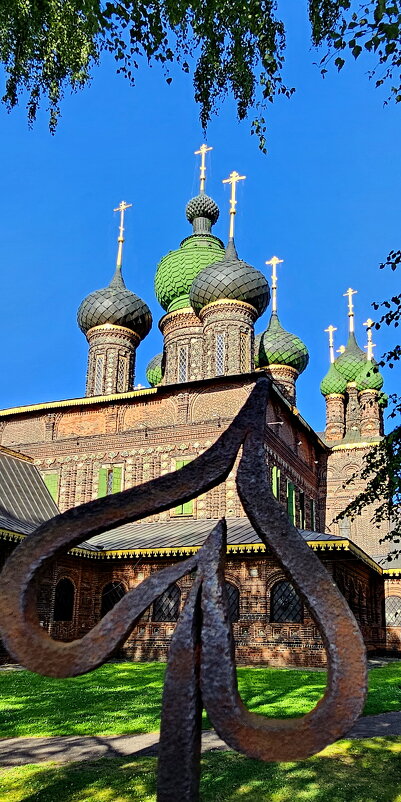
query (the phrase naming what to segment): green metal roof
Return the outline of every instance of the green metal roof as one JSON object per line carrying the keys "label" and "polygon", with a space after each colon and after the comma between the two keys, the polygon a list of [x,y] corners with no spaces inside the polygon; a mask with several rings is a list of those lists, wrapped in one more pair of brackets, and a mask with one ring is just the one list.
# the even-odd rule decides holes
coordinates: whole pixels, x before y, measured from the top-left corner
{"label": "green metal roof", "polygon": [[336,393],[341,394],[345,393],[347,381],[340,375],[336,368],[334,364],[330,364],[330,367],[326,375],[321,382],[320,387],[321,393],[325,396]]}
{"label": "green metal roof", "polygon": [[380,391],[383,385],[383,378],[378,369],[375,362],[369,361],[367,359],[366,363],[358,373],[356,379],[356,386],[359,391],[366,389]]}
{"label": "green metal roof", "polygon": [[358,345],[354,333],[350,332],[347,344],[345,351],[337,358],[334,364],[339,374],[348,382],[356,381],[357,375],[366,362],[366,354]]}
{"label": "green metal roof", "polygon": [[224,257],[224,247],[219,239],[210,234],[190,236],[182,242],[179,249],[170,252],[162,258],[158,266],[155,278],[155,293],[160,304],[168,312],[190,306],[189,293],[191,285],[195,277],[206,267]]}
{"label": "green metal roof", "polygon": [[270,364],[280,364],[292,367],[300,373],[304,371],[309,361],[309,356],[307,348],[300,338],[284,329],[279,320],[277,313],[273,311],[267,330],[256,339],[255,358],[255,367],[266,367]]}
{"label": "green metal roof", "polygon": [[161,383],[163,376],[163,353],[159,353],[152,358],[148,364],[146,370],[146,376],[149,383],[151,387],[155,387]]}

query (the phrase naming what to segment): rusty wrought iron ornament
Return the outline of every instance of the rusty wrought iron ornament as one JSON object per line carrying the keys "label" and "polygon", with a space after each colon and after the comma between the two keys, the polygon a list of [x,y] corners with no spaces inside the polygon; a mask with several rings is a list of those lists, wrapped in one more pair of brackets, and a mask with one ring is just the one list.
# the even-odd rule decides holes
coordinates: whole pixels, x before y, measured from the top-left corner
{"label": "rusty wrought iron ornament", "polygon": [[[99,667],[126,639],[147,607],[174,581],[196,568],[193,586],[181,614],[171,642],[163,696],[158,778],[158,802],[197,802],[199,798],[199,778],[202,706],[205,708],[219,736],[234,749],[250,757],[268,761],[289,761],[307,758],[346,733],[362,711],[366,693],[366,660],[363,639],[351,610],[321,562],[299,534],[271,492],[264,448],[265,417],[270,383],[265,377],[259,379],[249,398],[232,423],[211,448],[178,471],[117,494],[76,507],[43,524],[14,550],[0,577],[0,632],[9,653],[26,668],[49,677],[77,676]],[[237,474],[237,489],[246,514],[259,537],[276,556],[312,614],[323,639],[328,661],[328,684],[324,695],[312,711],[301,718],[276,720],[250,713],[243,705],[237,687],[233,637],[224,594],[226,523],[220,521],[196,555],[153,574],[124,596],[97,625],[80,639],[67,643],[52,640],[39,623],[36,600],[38,580],[43,563],[89,537],[189,501],[225,480],[232,468],[241,445],[243,449]]]}

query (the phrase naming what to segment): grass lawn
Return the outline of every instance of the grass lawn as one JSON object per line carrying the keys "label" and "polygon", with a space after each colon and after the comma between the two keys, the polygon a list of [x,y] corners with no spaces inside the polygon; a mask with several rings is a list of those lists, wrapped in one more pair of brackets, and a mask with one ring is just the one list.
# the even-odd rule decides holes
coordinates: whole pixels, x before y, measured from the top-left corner
{"label": "grass lawn", "polygon": [[[105,665],[93,672],[81,677],[63,680],[53,680],[25,671],[0,671],[0,737],[69,735],[74,734],[107,735],[151,732],[158,729],[162,688],[165,665],[160,663],[121,663]],[[300,716],[312,709],[324,691],[326,679],[325,672],[267,668],[238,668],[240,696],[251,711],[275,717],[289,717]],[[369,672],[369,693],[365,709],[365,715],[401,709],[401,663],[393,663]]]}
{"label": "grass lawn", "polygon": [[[201,801],[206,802],[291,802],[298,800],[305,802],[401,802],[401,738],[377,738],[360,741],[341,741],[327,748],[317,756],[296,763],[266,764],[247,759],[233,752],[212,752],[205,755],[202,761]],[[53,764],[31,765],[0,772],[0,802],[86,802],[155,802],[156,758],[119,758],[57,766]]]}

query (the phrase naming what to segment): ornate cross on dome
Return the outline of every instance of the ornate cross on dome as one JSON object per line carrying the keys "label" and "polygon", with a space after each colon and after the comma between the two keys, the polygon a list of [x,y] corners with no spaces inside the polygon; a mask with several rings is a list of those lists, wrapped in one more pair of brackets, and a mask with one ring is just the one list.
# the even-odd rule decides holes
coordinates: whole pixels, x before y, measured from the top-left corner
{"label": "ornate cross on dome", "polygon": [[330,363],[334,363],[335,359],[334,352],[334,333],[338,329],[330,324],[327,329],[324,330],[329,334],[329,347],[330,359]]}
{"label": "ornate cross on dome", "polygon": [[118,207],[113,210],[120,212],[120,219],[119,230],[118,243],[117,264],[116,262],[117,268],[122,268],[122,254],[124,239],[124,218],[125,210],[133,206],[125,201],[121,201]]}
{"label": "ornate cross on dome", "polygon": [[343,354],[345,352],[346,348],[344,345],[342,345],[338,348],[340,349],[337,349],[337,353]]}
{"label": "ornate cross on dome", "polygon": [[214,149],[209,146],[209,148],[206,144],[202,144],[199,150],[195,151],[195,155],[201,155],[200,174],[200,192],[203,193],[205,189],[206,173],[206,153]]}
{"label": "ornate cross on dome", "polygon": [[236,186],[237,182],[246,178],[246,176],[240,176],[237,171],[230,172],[229,178],[223,180],[222,183],[227,183],[231,184],[230,210],[229,211],[230,217],[230,221],[229,238],[233,240],[234,234],[234,219],[236,212],[236,206],[237,202],[236,197]]}
{"label": "ornate cross on dome", "polygon": [[372,326],[374,325],[374,321],[369,317],[366,322],[362,324],[367,327],[367,345],[363,347],[367,350],[367,360],[372,362],[373,356],[373,348],[376,347],[372,340]]}
{"label": "ornate cross on dome", "polygon": [[350,333],[354,332],[354,307],[352,299],[352,296],[358,292],[350,288],[342,295],[348,298],[348,306],[349,328]]}
{"label": "ornate cross on dome", "polygon": [[283,263],[284,260],[274,256],[264,264],[272,266],[272,277],[271,275],[272,283],[271,287],[272,291],[272,312],[277,312],[277,268],[276,270],[278,264]]}

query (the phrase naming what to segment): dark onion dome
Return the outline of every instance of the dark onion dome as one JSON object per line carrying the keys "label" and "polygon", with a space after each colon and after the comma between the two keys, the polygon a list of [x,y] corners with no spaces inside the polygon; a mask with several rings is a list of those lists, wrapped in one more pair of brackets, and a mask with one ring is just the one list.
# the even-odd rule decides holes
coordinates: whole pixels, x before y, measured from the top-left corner
{"label": "dark onion dome", "polygon": [[163,353],[159,353],[152,358],[148,364],[146,370],[146,376],[149,383],[152,387],[154,387],[160,384],[162,380],[164,371],[164,364]]}
{"label": "dark onion dome", "polygon": [[371,390],[380,391],[383,385],[383,378],[378,369],[376,361],[366,360],[366,363],[359,372],[355,380],[358,391],[367,390]]}
{"label": "dark onion dome", "polygon": [[208,266],[198,274],[191,285],[190,294],[190,302],[196,313],[209,304],[219,300],[234,300],[244,302],[254,307],[258,316],[262,315],[269,303],[270,293],[268,282],[262,273],[238,258],[233,239],[230,240],[225,251],[225,258]]}
{"label": "dark onion dome", "polygon": [[219,208],[214,200],[204,193],[200,193],[200,194],[191,199],[187,204],[186,209],[186,216],[188,221],[192,224],[196,218],[207,218],[213,226],[216,223],[219,217]]}
{"label": "dark onion dome", "polygon": [[298,373],[302,373],[305,369],[309,361],[309,356],[307,348],[300,338],[284,329],[281,325],[277,313],[273,312],[271,316],[269,324],[265,332],[255,338],[255,366],[261,368],[271,365],[283,365],[294,368]]}
{"label": "dark onion dome", "polygon": [[334,363],[331,363],[328,372],[321,382],[320,387],[321,393],[325,396],[333,394],[344,394],[347,382],[346,381],[337,370]]}
{"label": "dark onion dome", "polygon": [[334,362],[336,369],[347,382],[355,381],[359,372],[366,362],[366,354],[358,345],[354,333],[350,332],[348,341],[345,350]]}
{"label": "dark onion dome", "polygon": [[136,333],[141,340],[149,333],[152,325],[152,316],[147,304],[135,294],[126,288],[121,272],[121,268],[117,267],[114,275],[108,287],[90,293],[82,302],[79,308],[77,317],[79,326],[85,335],[92,328],[106,323],[127,328]]}

